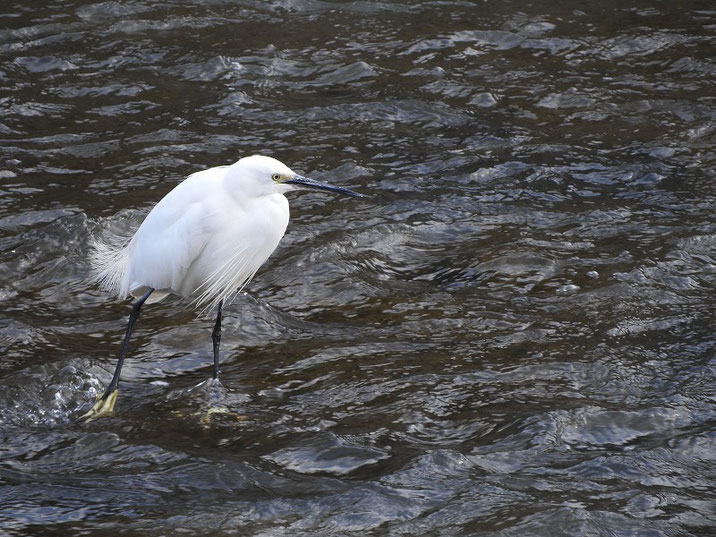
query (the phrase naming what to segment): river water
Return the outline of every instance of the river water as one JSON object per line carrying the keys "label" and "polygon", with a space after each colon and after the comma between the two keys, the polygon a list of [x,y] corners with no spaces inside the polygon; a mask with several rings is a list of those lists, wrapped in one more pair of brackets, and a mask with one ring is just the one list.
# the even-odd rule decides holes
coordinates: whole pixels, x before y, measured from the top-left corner
{"label": "river water", "polygon": [[[713,536],[715,522],[716,194],[716,10],[711,2],[520,1],[165,1],[8,0],[0,10],[0,532],[8,535],[503,536]],[[244,292],[225,310],[221,387],[202,384],[211,374],[211,318],[201,317],[178,298],[144,308],[125,367],[115,414],[86,424],[75,418],[110,381],[130,305],[102,292],[89,278],[88,242],[107,233],[130,233],[154,204],[187,174],[256,153],[275,156],[299,172],[371,195],[362,199],[307,192],[289,193],[293,216],[283,243]],[[217,398],[230,412],[204,419]]]}

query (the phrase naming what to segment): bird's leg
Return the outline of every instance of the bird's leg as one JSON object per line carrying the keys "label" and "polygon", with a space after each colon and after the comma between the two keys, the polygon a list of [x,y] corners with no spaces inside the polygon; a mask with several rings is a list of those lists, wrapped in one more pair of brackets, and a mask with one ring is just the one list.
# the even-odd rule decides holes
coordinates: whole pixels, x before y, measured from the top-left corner
{"label": "bird's leg", "polygon": [[214,357],[213,374],[210,386],[212,392],[210,396],[212,402],[205,414],[201,419],[200,422],[206,426],[211,425],[213,417],[217,415],[224,415],[233,416],[238,422],[246,418],[229,410],[222,401],[223,397],[221,386],[218,382],[219,368],[219,355],[221,336],[221,325],[222,319],[223,299],[219,302],[216,320],[212,333],[212,337]]}
{"label": "bird's leg", "polygon": [[214,380],[218,379],[219,371],[219,355],[221,336],[221,327],[222,317],[223,299],[218,303],[218,308],[216,320],[212,333],[213,351],[214,362],[213,371],[213,378]]}
{"label": "bird's leg", "polygon": [[155,288],[150,288],[144,295],[133,304],[130,313],[127,328],[119,358],[113,377],[104,393],[97,400],[94,406],[85,414],[79,419],[85,419],[89,421],[98,417],[111,413],[114,407],[118,392],[118,384],[123,363],[127,353],[129,342],[135,322],[139,319],[141,307],[149,297]]}

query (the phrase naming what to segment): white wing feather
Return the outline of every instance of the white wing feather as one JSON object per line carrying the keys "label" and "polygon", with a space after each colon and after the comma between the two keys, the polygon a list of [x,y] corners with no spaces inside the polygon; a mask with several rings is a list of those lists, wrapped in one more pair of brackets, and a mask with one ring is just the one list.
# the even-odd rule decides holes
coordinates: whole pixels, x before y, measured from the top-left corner
{"label": "white wing feather", "polygon": [[[228,301],[248,283],[277,246],[288,222],[288,204],[283,194],[271,199],[264,198],[260,204],[252,205],[248,202],[240,204],[225,191],[222,182],[226,168],[220,167],[193,174],[163,198],[151,211],[128,244],[97,241],[93,243],[90,258],[94,268],[95,279],[105,288],[125,298],[129,295],[140,296],[149,288],[155,288],[148,302],[158,301],[170,293],[193,298],[194,304],[205,312],[223,300]],[[280,228],[274,224],[283,219],[284,225]]]}

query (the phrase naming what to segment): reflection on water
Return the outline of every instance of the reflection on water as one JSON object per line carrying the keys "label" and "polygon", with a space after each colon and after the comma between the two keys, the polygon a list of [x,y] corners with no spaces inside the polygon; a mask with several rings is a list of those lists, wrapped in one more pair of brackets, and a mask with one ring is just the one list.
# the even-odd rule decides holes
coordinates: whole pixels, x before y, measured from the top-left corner
{"label": "reflection on water", "polygon": [[[11,2],[0,9],[0,349],[0,528],[11,534],[168,534],[176,532],[255,535],[707,535],[713,526],[714,393],[716,227],[714,223],[716,111],[713,98],[715,10],[708,2],[668,3],[374,2],[75,2]],[[109,382],[124,329],[127,305],[105,295],[86,280],[88,239],[109,230],[130,233],[156,201],[188,173],[253,153],[271,154],[312,177],[373,194],[359,201],[310,193],[291,193],[292,220],[282,246],[226,312],[220,393],[199,386],[211,373],[210,323],[176,300],[146,308],[136,333],[115,416],[79,425],[73,416]],[[217,395],[230,412],[206,424],[200,417]]]}

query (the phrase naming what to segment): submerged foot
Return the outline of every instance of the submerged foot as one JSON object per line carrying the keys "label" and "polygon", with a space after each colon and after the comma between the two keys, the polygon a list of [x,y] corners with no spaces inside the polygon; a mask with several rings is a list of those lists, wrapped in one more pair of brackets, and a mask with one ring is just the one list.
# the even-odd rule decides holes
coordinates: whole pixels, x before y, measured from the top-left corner
{"label": "submerged foot", "polygon": [[108,394],[106,392],[102,395],[98,397],[97,401],[93,407],[86,413],[82,415],[79,419],[88,422],[100,417],[108,415],[113,412],[114,407],[118,393],[118,389]]}
{"label": "submerged foot", "polygon": [[209,400],[208,405],[202,405],[205,409],[198,412],[199,421],[203,426],[208,427],[218,419],[231,422],[241,422],[247,420],[247,416],[231,410],[226,404],[227,395],[218,378],[209,378],[196,386],[190,390],[198,389],[206,394]]}
{"label": "submerged foot", "polygon": [[232,421],[239,422],[246,421],[248,416],[233,411],[226,407],[222,406],[213,406],[208,408],[200,420],[200,423],[206,427],[212,424],[215,418],[222,416]]}

